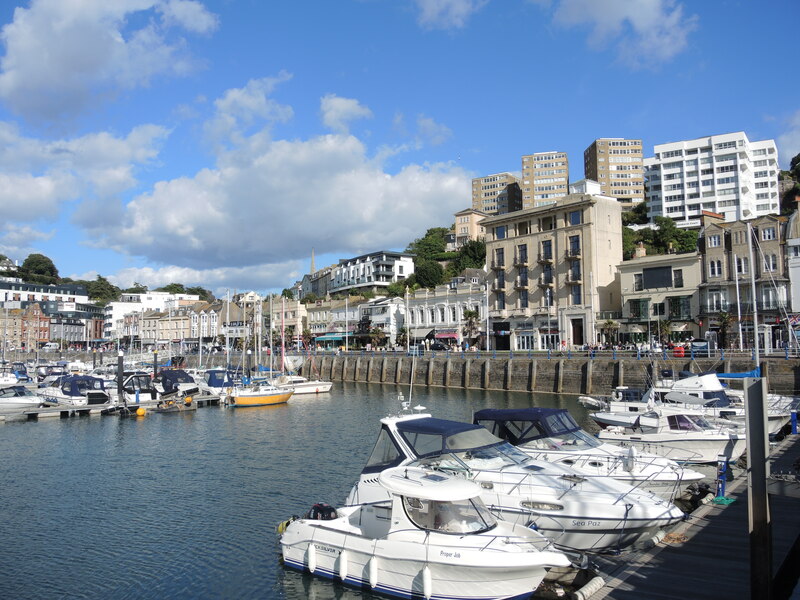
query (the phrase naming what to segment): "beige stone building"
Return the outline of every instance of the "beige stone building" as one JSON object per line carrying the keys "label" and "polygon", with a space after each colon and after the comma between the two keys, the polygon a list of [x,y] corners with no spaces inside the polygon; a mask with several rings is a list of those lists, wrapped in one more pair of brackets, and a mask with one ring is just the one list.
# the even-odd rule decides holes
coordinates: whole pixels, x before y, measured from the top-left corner
{"label": "beige stone building", "polygon": [[[790,284],[786,256],[786,225],[789,218],[776,215],[769,215],[746,221],[724,222],[706,222],[698,241],[703,257],[703,269],[701,289],[701,316],[704,321],[703,332],[709,331],[720,337],[720,313],[727,313],[734,317],[726,335],[725,346],[738,348],[740,325],[742,348],[752,348],[754,314],[758,313],[759,348],[767,352],[781,348],[789,339],[786,322],[788,317]],[[753,303],[752,286],[755,279],[756,297]],[[752,240],[752,248],[748,244],[748,239]],[[748,236],[748,226],[752,232]]]}
{"label": "beige stone building", "polygon": [[481,223],[488,214],[478,210],[468,208],[455,213],[455,227],[448,239],[447,251],[456,251],[470,241],[484,240],[485,232]]}
{"label": "beige stone building", "polygon": [[0,310],[0,330],[5,341],[5,346],[6,350],[12,350],[21,349],[23,340],[23,309],[17,308]]}
{"label": "beige stone building", "polygon": [[534,207],[551,200],[568,194],[569,178],[569,166],[567,154],[563,152],[544,152],[521,156],[521,167],[522,176],[520,186],[522,190],[522,208],[525,209]]}
{"label": "beige stone building", "polygon": [[615,310],[620,300],[615,268],[622,260],[621,206],[614,198],[584,194],[571,194],[551,200],[549,204],[508,214],[488,217],[482,222],[486,230],[487,260],[489,270],[489,315],[491,320],[492,348],[519,350],[569,347],[578,347],[597,341],[597,312]]}
{"label": "beige stone building", "polygon": [[644,200],[644,177],[642,143],[641,139],[602,138],[594,141],[584,152],[584,173],[586,178],[594,180],[601,184],[602,193],[618,199],[626,210]]}
{"label": "beige stone building", "polygon": [[521,187],[518,179],[512,174],[507,172],[503,172],[472,179],[472,209],[488,214],[496,214],[500,209],[501,196],[507,204],[508,198],[504,194],[509,186],[517,185]]}
{"label": "beige stone building", "polygon": [[622,304],[620,326],[612,336],[600,322],[600,327],[604,334],[604,342],[618,341],[639,344],[652,344],[654,340],[663,343],[669,340],[675,342],[691,339],[699,335],[698,317],[700,313],[700,287],[702,280],[701,257],[697,251],[691,253],[642,256],[620,263],[618,267]]}

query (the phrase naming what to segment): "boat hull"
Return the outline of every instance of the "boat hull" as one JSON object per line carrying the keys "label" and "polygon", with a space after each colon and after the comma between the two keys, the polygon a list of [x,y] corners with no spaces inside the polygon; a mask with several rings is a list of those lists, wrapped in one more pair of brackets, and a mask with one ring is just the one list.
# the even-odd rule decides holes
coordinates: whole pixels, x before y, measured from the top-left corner
{"label": "boat hull", "polygon": [[233,407],[254,407],[275,405],[288,403],[289,398],[293,395],[292,391],[287,391],[276,394],[230,395],[230,405]]}
{"label": "boat hull", "polygon": [[674,435],[656,433],[652,434],[632,435],[603,429],[597,436],[604,441],[626,447],[632,446],[641,451],[659,454],[682,464],[700,464],[717,463],[719,455],[724,455],[728,460],[733,462],[739,459],[746,449],[746,439],[733,434],[727,435],[722,434],[706,435]]}
{"label": "boat hull", "polygon": [[293,523],[288,527],[281,540],[283,558],[286,566],[356,587],[370,589],[374,592],[398,598],[415,598],[479,600],[529,598],[546,575],[546,565],[541,563],[543,556],[526,557],[477,551],[473,548],[459,546],[459,538],[454,536],[452,547],[437,546],[427,549],[421,539],[403,542],[371,539],[341,532],[319,531]]}

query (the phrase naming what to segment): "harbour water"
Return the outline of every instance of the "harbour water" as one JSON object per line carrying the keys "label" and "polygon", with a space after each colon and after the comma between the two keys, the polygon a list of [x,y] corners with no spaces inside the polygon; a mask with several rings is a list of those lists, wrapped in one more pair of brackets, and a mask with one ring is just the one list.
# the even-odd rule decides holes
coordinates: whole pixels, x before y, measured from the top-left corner
{"label": "harbour water", "polygon": [[[0,425],[0,543],[5,559],[0,562],[0,598],[29,599],[54,598],[183,598],[348,599],[377,597],[287,570],[281,565],[275,527],[281,520],[306,511],[313,503],[323,501],[335,505],[343,501],[372,448],[378,432],[378,419],[399,410],[398,393],[409,395],[408,387],[338,382],[329,394],[293,398],[288,405],[237,410],[212,407],[181,414],[151,414],[141,418],[91,417]],[[423,405],[436,417],[469,421],[474,410],[487,407],[547,406],[567,408],[586,429],[594,427],[574,396],[434,388],[413,388],[412,405]]]}

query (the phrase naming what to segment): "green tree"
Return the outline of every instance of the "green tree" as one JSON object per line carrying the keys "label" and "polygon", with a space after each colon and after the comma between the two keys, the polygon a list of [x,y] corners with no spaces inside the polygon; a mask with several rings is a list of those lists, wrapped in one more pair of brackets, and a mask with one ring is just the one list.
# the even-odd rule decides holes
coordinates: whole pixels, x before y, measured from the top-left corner
{"label": "green tree", "polygon": [[313,336],[311,332],[308,328],[304,328],[302,332],[301,337],[305,348],[310,349],[313,340]]}
{"label": "green tree", "polygon": [[724,349],[727,345],[728,341],[728,332],[731,326],[735,323],[736,319],[734,315],[726,311],[720,311],[717,316],[717,319],[719,327],[719,346]]}
{"label": "green tree", "polygon": [[400,297],[404,296],[406,289],[405,280],[399,281],[390,283],[386,288],[386,292],[389,297]]}
{"label": "green tree", "polygon": [[459,249],[457,258],[453,262],[455,265],[455,274],[461,273],[464,269],[473,268],[483,268],[486,262],[486,246],[484,241],[478,240],[470,240]]}
{"label": "green tree", "polygon": [[465,310],[463,313],[464,322],[462,328],[462,336],[474,345],[474,340],[477,338],[480,331],[480,317],[478,311],[472,310]]}
{"label": "green tree", "polygon": [[196,286],[192,287],[187,287],[185,290],[185,294],[198,295],[200,299],[205,302],[212,302],[215,300],[215,296],[211,291],[200,286]]}
{"label": "green tree", "polygon": [[310,293],[306,295],[300,300],[301,304],[312,304],[316,302],[319,298],[316,294],[312,293]]}
{"label": "green tree", "polygon": [[35,253],[29,255],[25,260],[19,269],[20,275],[25,281],[46,284],[54,284],[59,282],[59,272],[50,258],[42,254]]}
{"label": "green tree", "polygon": [[186,294],[187,292],[183,284],[177,283],[171,283],[167,285],[159,288],[155,291],[159,291],[166,292],[172,294]]}
{"label": "green tree", "polygon": [[620,323],[612,319],[608,319],[602,323],[600,327],[601,332],[605,335],[607,343],[611,343],[616,342],[617,336],[616,335],[620,328]]}
{"label": "green tree", "polygon": [[139,294],[148,292],[148,286],[142,284],[138,282],[134,282],[133,286],[132,286],[122,291],[125,293],[134,294],[139,293]]}
{"label": "green tree", "polygon": [[396,344],[400,346],[405,347],[408,341],[408,329],[404,326],[399,328],[398,332],[396,336]]}
{"label": "green tree", "polygon": [[370,341],[373,347],[382,347],[385,343],[387,337],[385,332],[382,328],[378,327],[373,327],[369,332]]}
{"label": "green tree", "polygon": [[295,299],[294,298],[294,294],[292,289],[284,288],[281,292],[281,297],[291,300]]}
{"label": "green tree", "polygon": [[440,264],[431,260],[421,261],[415,265],[415,277],[416,281],[421,287],[432,288],[442,283],[444,276],[444,270]]}
{"label": "green tree", "polygon": [[96,304],[103,306],[109,302],[117,300],[121,292],[120,288],[110,283],[107,279],[98,274],[95,281],[77,281],[76,283],[85,285],[89,298],[93,300]]}
{"label": "green tree", "polygon": [[622,223],[624,227],[632,224],[644,224],[648,223],[647,210],[646,202],[640,202],[634,206],[631,210],[622,213]]}
{"label": "green tree", "polygon": [[432,260],[440,254],[445,252],[446,244],[446,236],[449,232],[448,228],[438,227],[429,229],[423,237],[415,240],[407,247],[406,251],[415,255],[415,261]]}
{"label": "green tree", "polygon": [[663,344],[669,340],[672,330],[672,321],[668,320],[657,320],[655,323],[655,334],[658,341]]}

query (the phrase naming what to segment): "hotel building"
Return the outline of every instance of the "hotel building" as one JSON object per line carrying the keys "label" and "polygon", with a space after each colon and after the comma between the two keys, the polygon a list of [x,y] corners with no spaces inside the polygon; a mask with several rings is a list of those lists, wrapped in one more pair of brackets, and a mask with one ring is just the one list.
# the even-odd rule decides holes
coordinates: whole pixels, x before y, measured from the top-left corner
{"label": "hotel building", "polygon": [[644,200],[644,179],[642,145],[641,139],[602,138],[594,141],[584,152],[584,173],[586,178],[600,183],[603,195],[614,197],[621,203],[626,210]]}

